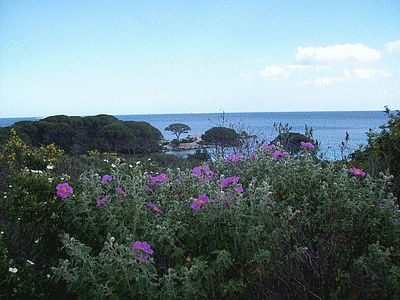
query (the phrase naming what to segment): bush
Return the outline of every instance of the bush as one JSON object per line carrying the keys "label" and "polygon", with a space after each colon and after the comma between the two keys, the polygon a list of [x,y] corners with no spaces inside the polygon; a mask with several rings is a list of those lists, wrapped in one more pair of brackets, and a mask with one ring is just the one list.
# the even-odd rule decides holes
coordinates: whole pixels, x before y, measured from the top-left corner
{"label": "bush", "polygon": [[393,192],[396,197],[400,197],[400,111],[396,110],[396,113],[391,112],[389,108],[386,105],[385,111],[389,119],[387,123],[380,126],[381,131],[378,133],[371,130],[371,129],[366,133],[368,137],[368,145],[358,150],[351,154],[351,158],[355,165],[362,167],[369,171],[372,175],[377,176],[380,172],[389,173],[394,176],[393,183]]}
{"label": "bush", "polygon": [[[162,154],[154,154],[151,159],[134,163],[118,158],[113,162],[99,158],[100,168],[84,172],[76,181],[54,176],[55,169],[39,173],[16,173],[10,204],[15,218],[30,217],[25,220],[54,230],[31,229],[37,234],[58,234],[60,245],[53,245],[56,249],[52,253],[44,249],[52,246],[45,242],[41,251],[47,255],[46,259],[34,260],[26,255],[27,251],[7,251],[10,234],[1,248],[7,254],[3,261],[2,283],[8,287],[1,292],[6,297],[21,297],[27,293],[19,284],[14,273],[7,268],[18,268],[19,274],[29,274],[30,260],[44,275],[35,275],[38,283],[47,280],[48,264],[59,258],[59,264],[53,264],[52,286],[65,283],[69,291],[66,295],[78,295],[80,299],[102,299],[111,297],[117,299],[266,299],[395,299],[400,297],[400,212],[391,188],[392,176],[381,173],[376,177],[349,168],[346,163],[337,164],[325,162],[324,167],[317,161],[308,147],[303,147],[296,158],[284,154],[284,150],[279,144],[274,148],[261,146],[249,157],[237,155],[230,160],[222,159],[192,168],[162,169],[162,162],[177,164],[177,158]],[[73,189],[73,193],[57,193],[54,185],[48,183],[48,178],[54,178],[54,183],[68,183]],[[30,289],[40,286],[27,275],[23,279]],[[48,212],[40,206],[45,200],[54,201]],[[31,231],[26,230],[31,237],[25,239],[26,247],[34,248]],[[28,205],[32,205],[41,215],[41,220]],[[51,209],[58,218],[52,218]]]}
{"label": "bush", "polygon": [[[82,178],[84,185],[78,197],[65,199],[71,214],[64,220],[77,226],[74,235],[63,235],[63,243],[72,259],[63,261],[54,270],[57,277],[67,280],[71,289],[88,298],[115,295],[122,297],[140,296],[145,299],[164,298],[218,299],[291,298],[305,298],[313,295],[325,299],[391,298],[400,296],[398,283],[400,230],[398,207],[394,205],[395,197],[386,189],[391,178],[383,175],[378,179],[353,174],[346,167],[335,171],[332,165],[324,169],[313,161],[307,149],[302,152],[301,159],[294,160],[291,156],[276,158],[259,148],[252,160],[242,157],[228,165],[225,160],[219,160],[211,168],[196,168],[191,172],[167,172],[156,177],[142,173],[140,165],[131,168],[117,161],[110,174],[111,180],[104,183],[100,175],[92,174]],[[146,254],[145,249],[132,251],[134,241],[147,242],[154,252]],[[139,254],[148,256],[147,260],[141,259]],[[94,238],[88,239],[86,233]]]}

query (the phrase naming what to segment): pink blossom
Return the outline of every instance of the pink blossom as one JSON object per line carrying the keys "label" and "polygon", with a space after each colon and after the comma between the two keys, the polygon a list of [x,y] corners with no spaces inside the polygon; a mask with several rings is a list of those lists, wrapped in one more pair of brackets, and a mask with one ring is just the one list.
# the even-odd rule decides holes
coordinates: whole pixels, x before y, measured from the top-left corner
{"label": "pink blossom", "polygon": [[364,177],[366,174],[366,173],[361,170],[363,169],[359,170],[361,169],[357,169],[354,167],[349,170],[349,171],[355,174],[356,175],[360,175]]}
{"label": "pink blossom", "polygon": [[273,158],[283,157],[287,155],[289,153],[287,152],[286,151],[282,153],[277,150],[275,150],[273,154]]}
{"label": "pink blossom", "polygon": [[195,208],[193,209],[198,210],[202,205],[202,204],[206,203],[209,199],[206,195],[207,194],[204,194],[198,198],[196,201],[192,203],[191,208]]}
{"label": "pink blossom", "polygon": [[153,250],[149,248],[152,247],[146,242],[142,242],[138,241],[134,243],[132,250],[132,252],[135,252],[135,249],[139,250],[139,258],[144,259],[142,260],[147,260],[148,256],[147,255],[143,256],[143,252],[151,255],[152,253],[153,255]]}
{"label": "pink blossom", "polygon": [[308,142],[301,142],[301,145],[305,147],[307,147],[311,149],[314,149],[315,147],[312,143]]}
{"label": "pink blossom", "polygon": [[68,197],[69,194],[73,192],[72,186],[71,188],[68,184],[69,183],[61,183],[63,184],[58,184],[56,188],[57,192],[57,196],[64,198]]}
{"label": "pink blossom", "polygon": [[97,203],[96,207],[97,206],[98,206],[105,202],[108,198],[109,197],[107,194],[107,196],[102,199],[103,200],[98,200]]}

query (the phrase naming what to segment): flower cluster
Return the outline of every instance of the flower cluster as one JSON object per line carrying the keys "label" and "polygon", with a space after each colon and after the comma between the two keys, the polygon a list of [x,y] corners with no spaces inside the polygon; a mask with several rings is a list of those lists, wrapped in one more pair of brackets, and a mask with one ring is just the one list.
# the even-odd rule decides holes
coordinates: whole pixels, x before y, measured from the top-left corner
{"label": "flower cluster", "polygon": [[283,157],[287,155],[289,153],[285,151],[286,152],[282,152],[282,153],[277,150],[275,150],[273,154],[273,158]]}
{"label": "flower cluster", "polygon": [[237,153],[236,156],[233,154],[228,156],[227,160],[227,164],[230,165],[230,160],[231,160],[236,163],[237,163],[239,158],[243,156],[243,154],[241,153]]}
{"label": "flower cluster", "polygon": [[[218,175],[217,173],[212,172],[208,166],[201,166],[193,168],[193,174],[197,176],[202,179],[204,179],[204,175],[208,175],[206,177],[208,178],[212,178],[216,179]],[[204,174],[202,172],[203,170]]]}
{"label": "flower cluster", "polygon": [[221,181],[221,186],[222,188],[226,187],[230,184],[232,185],[237,192],[242,192],[244,191],[242,187],[238,186],[236,186],[239,179],[239,177],[235,176],[237,177],[230,177],[226,178]]}
{"label": "flower cluster", "polygon": [[168,176],[167,178],[166,174],[163,173],[159,175],[155,177],[154,177],[150,175],[147,176],[149,177],[151,181],[151,185],[154,185],[157,181],[166,182],[168,180]]}
{"label": "flower cluster", "polygon": [[[274,149],[276,148],[274,144],[268,145],[269,144],[264,144],[263,146],[262,144],[262,149],[264,150],[268,149],[268,151],[272,153],[273,149]],[[263,153],[262,151],[262,155],[265,155],[264,151]]]}

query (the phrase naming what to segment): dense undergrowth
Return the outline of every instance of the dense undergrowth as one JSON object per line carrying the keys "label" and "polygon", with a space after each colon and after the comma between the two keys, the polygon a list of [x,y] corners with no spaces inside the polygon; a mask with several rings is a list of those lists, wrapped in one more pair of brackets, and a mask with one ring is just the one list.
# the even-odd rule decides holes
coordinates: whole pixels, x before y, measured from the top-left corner
{"label": "dense undergrowth", "polygon": [[400,299],[400,213],[393,183],[397,177],[377,163],[358,160],[330,162],[318,160],[307,142],[297,157],[290,156],[278,145],[261,145],[250,155],[219,159],[213,162],[186,161],[158,154],[140,159],[92,152],[88,156],[68,157],[55,147],[32,149],[23,144],[14,132],[2,152],[2,186],[0,250],[0,297],[6,299],[49,299],[53,298],[84,299],[375,299]]}

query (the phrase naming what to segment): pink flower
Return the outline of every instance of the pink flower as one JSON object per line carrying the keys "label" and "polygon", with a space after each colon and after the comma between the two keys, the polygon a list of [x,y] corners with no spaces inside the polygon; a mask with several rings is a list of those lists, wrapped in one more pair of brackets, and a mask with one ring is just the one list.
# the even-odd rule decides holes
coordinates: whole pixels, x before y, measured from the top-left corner
{"label": "pink flower", "polygon": [[101,181],[104,183],[108,181],[111,181],[112,179],[113,178],[109,175],[104,175]]}
{"label": "pink flower", "polygon": [[360,175],[364,177],[366,174],[366,173],[361,170],[363,169],[359,170],[361,169],[357,169],[354,167],[349,170],[349,171],[355,174],[356,175]]}
{"label": "pink flower", "polygon": [[98,200],[97,205],[95,206],[99,206],[100,205],[107,200],[109,196],[107,194],[107,196],[102,199],[103,200]]}
{"label": "pink flower", "polygon": [[235,185],[239,179],[239,177],[230,177],[223,179],[221,183],[221,187],[223,188],[227,186],[231,181],[233,186],[234,185]]}
{"label": "pink flower", "polygon": [[250,160],[252,161],[254,157],[255,153],[255,151],[253,151],[250,156]]}
{"label": "pink flower", "polygon": [[242,153],[238,153],[237,155],[236,153],[236,156],[233,154],[229,156],[228,156],[227,160],[227,164],[230,165],[229,161],[232,160],[236,163],[238,162],[238,158],[243,156],[243,154]]}
{"label": "pink flower", "polygon": [[274,207],[275,207],[274,203],[272,201],[268,202],[264,202],[263,200],[260,200],[260,204],[267,203],[265,204],[270,204]]}
{"label": "pink flower", "polygon": [[202,205],[202,204],[206,203],[209,199],[206,195],[207,194],[204,194],[198,198],[196,201],[192,203],[191,208],[195,208],[193,209],[198,210]]}
{"label": "pink flower", "polygon": [[209,167],[207,166],[201,166],[193,168],[193,174],[197,176],[202,179],[204,179],[204,172],[207,176],[208,174],[207,178],[212,178],[212,177],[216,178],[217,176],[217,174],[211,171]]}
{"label": "pink flower", "polygon": [[237,192],[242,193],[244,191],[242,187],[236,187],[234,188]]}
{"label": "pink flower", "polygon": [[150,175],[147,176],[149,177],[151,181],[151,185],[154,185],[157,181],[158,180],[157,177],[154,177]]}
{"label": "pink flower", "polygon": [[181,183],[180,179],[176,179],[176,181],[179,185]]}
{"label": "pink flower", "polygon": [[305,147],[307,147],[311,149],[314,149],[315,147],[312,143],[308,142],[301,142],[301,145]]}
{"label": "pink flower", "polygon": [[147,176],[151,179],[151,185],[153,185],[158,181],[166,182],[168,179],[168,178],[165,173],[163,173],[155,177],[153,177],[150,175]]}
{"label": "pink flower", "polygon": [[149,187],[146,185],[143,186],[146,187],[152,194],[153,192],[153,190]]}
{"label": "pink flower", "polygon": [[121,188],[117,187],[119,188],[116,188],[117,191],[121,193],[125,198],[126,196],[126,195]]}
{"label": "pink flower", "polygon": [[155,204],[146,203],[146,205],[151,207],[157,212],[163,214],[163,210],[162,212]]}
{"label": "pink flower", "polygon": [[135,251],[136,248],[139,252],[139,258],[144,259],[142,260],[147,260],[148,256],[147,255],[143,256],[143,252],[151,255],[152,253],[153,255],[153,250],[150,249],[151,246],[146,242],[142,242],[138,241],[133,244],[132,252],[136,252]]}
{"label": "pink flower", "polygon": [[286,151],[282,153],[277,150],[275,150],[273,154],[273,158],[276,158],[285,156],[289,153],[287,152]]}
{"label": "pink flower", "polygon": [[68,184],[69,183],[61,183],[63,184],[58,184],[56,188],[57,190],[57,196],[64,198],[68,197],[69,194],[73,192],[72,186],[71,188]]}
{"label": "pink flower", "polygon": [[[264,145],[262,145],[262,149],[264,150],[265,149],[269,149],[269,153],[270,152],[274,151],[271,149],[275,149],[275,145],[273,144],[270,145],[266,144]],[[263,151],[262,154],[263,155],[265,155]]]}
{"label": "pink flower", "polygon": [[168,180],[168,176],[167,178],[166,174],[163,173],[157,176],[158,180],[163,181],[161,182],[166,182]]}

